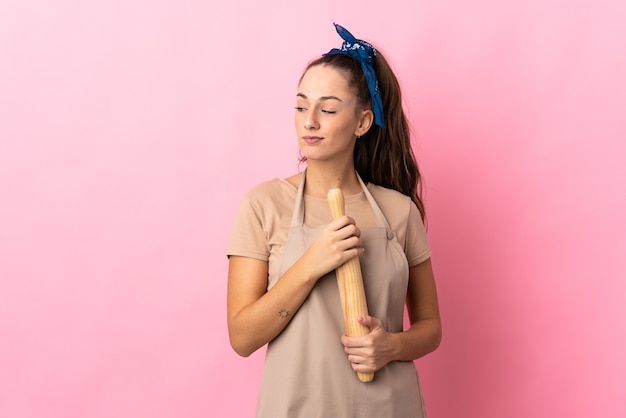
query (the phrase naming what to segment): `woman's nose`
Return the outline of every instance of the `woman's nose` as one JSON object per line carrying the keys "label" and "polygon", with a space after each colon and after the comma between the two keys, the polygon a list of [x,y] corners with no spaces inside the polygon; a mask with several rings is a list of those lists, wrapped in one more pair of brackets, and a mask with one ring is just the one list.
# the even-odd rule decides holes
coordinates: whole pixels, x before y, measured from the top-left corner
{"label": "woman's nose", "polygon": [[314,112],[308,112],[308,113],[304,122],[304,127],[307,129],[315,129],[319,128],[317,119],[315,116]]}

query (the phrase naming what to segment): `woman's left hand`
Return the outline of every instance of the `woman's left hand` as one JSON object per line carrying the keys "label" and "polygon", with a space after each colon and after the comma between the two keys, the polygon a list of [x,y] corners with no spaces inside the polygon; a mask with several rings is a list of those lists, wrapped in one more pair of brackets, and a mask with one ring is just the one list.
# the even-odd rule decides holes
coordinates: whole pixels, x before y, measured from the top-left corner
{"label": "woman's left hand", "polygon": [[395,352],[394,345],[394,334],[390,333],[385,330],[381,321],[375,317],[369,316],[362,316],[358,318],[360,323],[368,327],[370,331],[367,335],[358,337],[351,337],[344,335],[341,337],[341,341],[344,346],[344,350],[347,355],[352,367],[356,372],[367,373],[375,372],[383,367],[392,360]]}

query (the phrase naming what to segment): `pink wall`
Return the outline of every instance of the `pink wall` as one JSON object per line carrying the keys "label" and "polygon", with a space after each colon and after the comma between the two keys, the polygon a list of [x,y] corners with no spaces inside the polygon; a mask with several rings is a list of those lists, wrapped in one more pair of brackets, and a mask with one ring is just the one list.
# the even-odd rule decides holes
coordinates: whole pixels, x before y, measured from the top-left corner
{"label": "pink wall", "polygon": [[9,1],[0,4],[0,414],[6,418],[202,417],[249,417],[253,412],[263,353],[240,359],[229,348],[225,323],[226,248],[234,209],[243,191],[260,180],[292,174],[298,168],[292,120],[293,95],[298,76],[306,61],[338,44],[331,20],[377,43],[388,54],[402,82],[417,138],[416,150],[426,176],[429,225],[445,330],[441,349],[418,362],[431,417],[625,417],[626,287],[626,154],[624,119],[626,112],[626,8],[621,1],[417,1],[359,1],[303,3],[273,0],[264,2],[140,1]]}

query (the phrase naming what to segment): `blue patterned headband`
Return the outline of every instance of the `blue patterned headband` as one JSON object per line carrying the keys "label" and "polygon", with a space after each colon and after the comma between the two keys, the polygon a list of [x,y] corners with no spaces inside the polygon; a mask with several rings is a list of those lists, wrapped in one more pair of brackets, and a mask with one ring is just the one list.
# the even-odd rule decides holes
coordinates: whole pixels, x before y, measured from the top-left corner
{"label": "blue patterned headband", "polygon": [[360,64],[366,79],[372,100],[372,108],[374,115],[374,121],[380,128],[384,128],[384,121],[382,101],[380,92],[378,86],[378,82],[374,66],[375,57],[377,52],[373,46],[367,42],[357,39],[347,30],[338,24],[334,23],[337,32],[344,41],[340,49],[333,48],[323,56],[338,54],[347,55],[357,60]]}

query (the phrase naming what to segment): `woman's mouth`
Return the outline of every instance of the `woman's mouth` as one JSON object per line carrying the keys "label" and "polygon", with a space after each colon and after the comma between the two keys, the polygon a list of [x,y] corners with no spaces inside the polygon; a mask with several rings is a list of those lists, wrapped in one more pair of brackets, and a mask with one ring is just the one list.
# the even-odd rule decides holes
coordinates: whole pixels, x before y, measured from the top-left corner
{"label": "woman's mouth", "polygon": [[302,138],[304,142],[305,142],[308,144],[314,144],[322,140],[323,139],[322,137],[314,136],[303,136]]}

